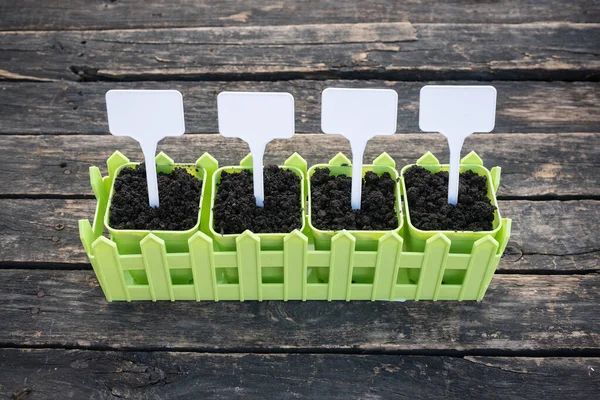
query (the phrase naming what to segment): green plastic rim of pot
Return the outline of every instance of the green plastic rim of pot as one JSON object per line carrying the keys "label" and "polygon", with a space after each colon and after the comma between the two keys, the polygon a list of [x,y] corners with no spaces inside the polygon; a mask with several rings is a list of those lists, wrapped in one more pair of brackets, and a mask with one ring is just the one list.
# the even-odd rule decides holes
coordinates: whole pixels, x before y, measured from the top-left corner
{"label": "green plastic rim of pot", "polygon": [[483,160],[473,151],[461,159],[460,168],[461,173],[469,170],[479,175],[487,177],[487,187],[488,191],[487,196],[490,200],[492,205],[496,207],[494,214],[493,229],[488,231],[446,231],[436,230],[428,231],[419,229],[414,226],[411,221],[404,175],[407,170],[415,165],[421,166],[431,172],[449,171],[449,164],[440,164],[438,160],[431,152],[427,152],[417,160],[416,164],[410,164],[403,167],[401,171],[401,192],[403,196],[404,208],[405,215],[409,236],[407,244],[412,251],[423,251],[427,240],[439,233],[444,234],[451,242],[451,252],[469,254],[472,250],[473,244],[478,240],[486,236],[497,237],[503,222],[496,197],[496,193],[499,188],[501,168],[496,166],[490,171],[483,166]]}
{"label": "green plastic rim of pot", "polygon": [[[115,152],[109,159],[107,163],[109,174],[104,184],[109,191],[108,198],[103,219],[104,225],[109,232],[118,249],[121,254],[140,254],[140,243],[150,232],[165,243],[168,252],[183,252],[188,251],[188,239],[200,230],[202,215],[206,205],[204,203],[205,191],[209,184],[206,180],[213,175],[208,173],[218,166],[218,162],[207,153],[199,158],[195,164],[180,164],[176,163],[164,153],[160,152],[155,158],[157,166],[157,172],[170,173],[176,168],[184,168],[191,174],[202,181],[201,195],[199,203],[199,210],[196,224],[192,228],[182,231],[158,230],[143,230],[115,229],[110,226],[110,213],[111,201],[114,195],[114,180],[124,168],[135,168],[139,163],[130,162],[128,158],[119,152]],[[93,166],[90,170],[92,185],[96,193],[96,187],[101,186],[99,179],[99,171],[92,172]],[[97,194],[97,200],[102,197]]]}
{"label": "green plastic rim of pot", "polygon": [[[235,251],[237,247],[236,242],[242,233],[238,234],[222,234],[214,229],[214,216],[212,212],[215,202],[217,192],[221,177],[222,172],[234,173],[245,170],[252,171],[252,156],[249,154],[241,160],[239,166],[228,166],[222,167],[214,171],[212,178],[209,223],[210,236],[214,239],[218,250],[223,251]],[[305,192],[305,179],[307,163],[299,154],[295,153],[288,158],[280,168],[294,172],[300,179],[300,203],[302,207],[302,214],[300,215],[301,223],[300,231],[306,230],[306,222],[304,206]],[[261,250],[283,250],[284,238],[291,232],[283,233],[254,233],[255,236],[260,239],[260,244]]]}
{"label": "green plastic rim of pot", "polygon": [[[396,182],[395,189],[396,200],[395,205],[396,214],[398,221],[398,228],[391,230],[376,230],[370,231],[362,230],[346,230],[348,233],[356,238],[356,250],[373,251],[377,250],[378,242],[380,238],[389,232],[394,232],[399,233],[402,229],[404,220],[402,215],[401,196],[398,171],[395,169],[396,163],[388,154],[384,152],[373,160],[372,164],[363,165],[363,177],[367,172],[372,171],[380,176],[387,171]],[[310,180],[316,169],[325,168],[329,168],[331,175],[336,176],[342,174],[352,176],[351,162],[343,153],[339,153],[330,160],[328,164],[318,164],[313,166],[309,169],[307,174],[308,196],[308,224],[314,237],[314,242],[316,250],[327,250],[331,248],[331,240],[339,231],[317,229],[314,225],[312,219]]]}

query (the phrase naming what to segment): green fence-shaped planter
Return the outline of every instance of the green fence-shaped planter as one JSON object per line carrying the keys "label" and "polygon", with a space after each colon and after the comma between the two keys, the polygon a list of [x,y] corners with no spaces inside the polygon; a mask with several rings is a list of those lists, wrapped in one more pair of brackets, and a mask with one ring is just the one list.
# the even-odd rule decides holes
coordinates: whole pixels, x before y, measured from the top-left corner
{"label": "green fence-shaped planter", "polygon": [[[341,231],[332,236],[329,250],[315,250],[314,241],[310,228],[293,231],[283,237],[283,247],[275,250],[261,250],[261,238],[248,230],[235,238],[236,250],[218,251],[210,232],[208,208],[205,201],[212,196],[212,184],[205,185],[200,230],[188,238],[188,250],[184,252],[168,252],[165,241],[153,233],[148,233],[140,242],[140,254],[121,254],[115,242],[101,234],[108,201],[108,193],[114,177],[101,178],[98,170],[91,167],[92,183],[98,202],[93,226],[86,220],[79,221],[80,236],[101,286],[108,301],[161,300],[348,300],[482,300],[509,239],[511,223],[510,219],[504,219],[495,235],[487,234],[474,242],[470,253],[450,253],[451,241],[443,232],[435,233],[426,240],[422,251],[415,251],[410,246],[404,214],[404,226],[399,232],[389,231],[377,239],[377,250],[356,250],[357,238],[348,231]],[[366,281],[353,282],[354,269],[370,269],[374,271]],[[216,170],[217,162],[205,153],[206,171]],[[226,269],[237,269],[238,280],[234,284],[227,279]],[[114,154],[108,162],[110,172],[113,161]],[[299,156],[294,156],[294,162],[299,162]]]}

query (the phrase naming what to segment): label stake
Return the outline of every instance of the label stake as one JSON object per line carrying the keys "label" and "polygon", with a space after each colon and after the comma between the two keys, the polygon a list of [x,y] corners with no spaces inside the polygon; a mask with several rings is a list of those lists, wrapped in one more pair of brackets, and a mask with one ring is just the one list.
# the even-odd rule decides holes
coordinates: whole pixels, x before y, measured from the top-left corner
{"label": "label stake", "polygon": [[180,136],[184,134],[185,128],[183,105],[183,101],[181,93],[175,90],[111,90],[106,93],[106,99],[109,129],[110,133],[116,136],[128,136],[138,141],[143,151],[146,169],[149,203],[150,207],[159,207],[159,198],[155,156],[158,142],[168,136]]}
{"label": "label stake", "polygon": [[322,131],[327,134],[339,134],[345,137],[350,143],[352,154],[352,175],[351,204],[353,209],[360,209],[361,205],[363,155],[367,143],[372,137],[380,135],[391,135],[396,132],[397,120],[398,98],[397,92],[390,89],[360,89],[338,88],[326,88],[322,94],[322,104],[321,127]]}
{"label": "label stake", "polygon": [[494,129],[496,105],[496,89],[491,86],[441,86],[429,85],[423,87],[420,92],[420,100],[419,123],[420,129],[427,132],[439,132],[447,138],[450,154],[450,163],[448,193],[448,204],[457,205],[458,198],[460,165],[460,155],[464,140],[474,132],[490,132]]}
{"label": "label stake", "polygon": [[222,136],[242,139],[248,144],[253,160],[253,182],[256,205],[260,207],[264,206],[263,159],[266,146],[272,139],[283,138],[291,138],[294,134],[294,97],[288,93],[230,92],[221,92],[217,97],[219,130]]}

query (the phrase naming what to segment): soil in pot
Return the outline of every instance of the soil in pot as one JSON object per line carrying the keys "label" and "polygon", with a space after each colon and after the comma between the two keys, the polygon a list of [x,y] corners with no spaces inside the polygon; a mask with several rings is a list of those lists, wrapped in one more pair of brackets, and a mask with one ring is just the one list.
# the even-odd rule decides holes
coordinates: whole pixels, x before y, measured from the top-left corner
{"label": "soil in pot", "polygon": [[460,174],[458,203],[454,206],[448,203],[448,172],[442,171],[433,173],[422,167],[416,165],[409,168],[403,175],[406,189],[411,222],[414,227],[421,230],[463,231],[488,231],[493,230],[494,212],[496,208],[487,196],[487,177],[478,175],[470,170]]}
{"label": "soil in pot", "polygon": [[189,230],[197,224],[202,186],[202,181],[193,176],[184,168],[176,168],[169,174],[158,172],[158,184],[160,200],[160,207],[154,208],[149,206],[145,165],[143,163],[133,168],[123,168],[115,180],[114,185],[114,192],[110,209],[110,226],[115,229],[158,230],[181,231]]}
{"label": "soil in pot", "polygon": [[257,207],[253,189],[253,179],[251,171],[247,170],[231,173],[223,171],[217,191],[213,208],[214,230],[222,234],[240,234],[247,230],[257,233],[287,233],[302,227],[302,208],[300,200],[301,190],[300,186],[301,182],[300,177],[292,171],[280,168],[274,164],[264,167],[264,207]]}
{"label": "soil in pot", "polygon": [[360,210],[353,210],[351,206],[351,177],[344,175],[331,176],[329,168],[317,168],[311,178],[311,214],[312,224],[315,228],[323,230],[391,230],[396,229],[399,225],[395,208],[396,196],[395,186],[397,182],[386,172],[379,176],[370,170],[363,176],[363,181]]}

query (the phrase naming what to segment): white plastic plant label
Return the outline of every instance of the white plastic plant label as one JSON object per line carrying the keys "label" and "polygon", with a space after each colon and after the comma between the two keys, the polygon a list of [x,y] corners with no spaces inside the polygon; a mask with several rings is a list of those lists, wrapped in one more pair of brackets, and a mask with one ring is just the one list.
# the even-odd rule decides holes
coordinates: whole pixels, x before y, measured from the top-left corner
{"label": "white plastic plant label", "polygon": [[361,202],[363,154],[368,140],[375,136],[382,135],[391,135],[396,132],[397,120],[398,96],[396,91],[389,89],[366,89],[328,88],[322,92],[322,104],[321,127],[322,131],[327,134],[340,134],[349,140],[352,153],[352,184],[351,203],[353,209],[360,209]]}
{"label": "white plastic plant label", "polygon": [[251,92],[221,92],[217,97],[219,133],[225,137],[239,138],[245,141],[249,146],[253,161],[253,180],[254,192],[257,206],[264,207],[264,190],[263,161],[266,145],[274,139],[292,138],[295,130],[294,117],[294,97],[288,93]]}
{"label": "white plastic plant label", "polygon": [[448,203],[456,205],[458,200],[459,177],[460,167],[460,155],[464,140],[474,132],[491,132],[494,128],[495,123],[496,101],[497,92],[493,86],[439,86],[431,85],[422,87],[420,94],[420,100],[419,123],[420,129],[427,132],[439,132],[447,138],[450,152],[450,161],[448,197]]}
{"label": "white plastic plant label", "polygon": [[159,197],[155,158],[157,143],[166,136],[182,136],[185,131],[183,101],[181,93],[175,90],[111,90],[106,93],[106,99],[109,129],[114,136],[129,136],[139,142],[144,155],[148,187],[149,204],[153,207],[159,207]]}

